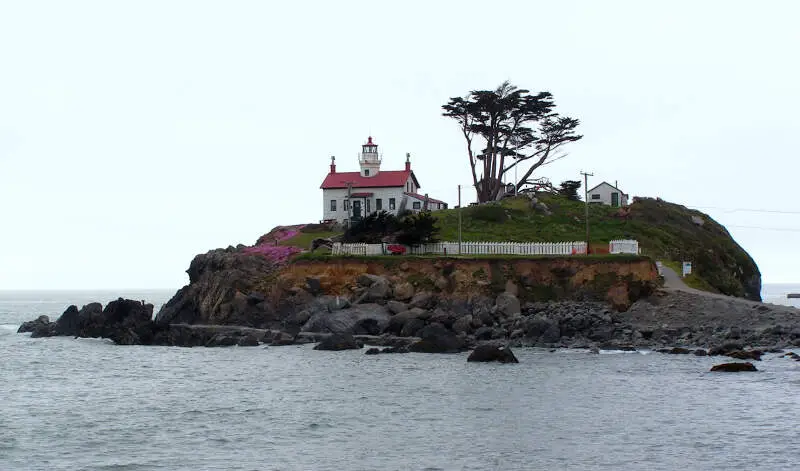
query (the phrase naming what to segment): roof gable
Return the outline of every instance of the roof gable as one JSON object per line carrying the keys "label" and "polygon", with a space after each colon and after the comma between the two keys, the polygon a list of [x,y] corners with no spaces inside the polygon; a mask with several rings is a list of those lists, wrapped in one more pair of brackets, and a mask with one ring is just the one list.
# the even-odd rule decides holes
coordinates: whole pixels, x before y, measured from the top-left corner
{"label": "roof gable", "polygon": [[342,172],[330,173],[327,175],[320,188],[325,189],[339,189],[348,188],[348,183],[352,183],[352,188],[367,188],[390,187],[404,187],[409,178],[412,178],[416,187],[420,187],[418,180],[412,170],[402,170],[400,171],[380,171],[377,175],[368,177],[362,176],[360,172]]}
{"label": "roof gable", "polygon": [[587,192],[591,192],[595,190],[604,185],[606,185],[615,190],[620,192],[621,194],[625,194],[623,191],[616,187],[604,181],[603,182],[588,190]]}

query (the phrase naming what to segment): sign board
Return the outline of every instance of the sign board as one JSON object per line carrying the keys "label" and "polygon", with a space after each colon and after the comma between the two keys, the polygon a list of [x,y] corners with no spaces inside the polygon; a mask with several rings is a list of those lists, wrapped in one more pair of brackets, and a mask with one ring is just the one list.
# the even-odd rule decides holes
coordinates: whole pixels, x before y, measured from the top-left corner
{"label": "sign board", "polygon": [[663,265],[661,261],[655,261],[658,273],[659,276],[663,276]]}
{"label": "sign board", "polygon": [[683,274],[684,277],[692,273],[692,263],[690,262],[684,261],[682,265],[683,266],[682,270]]}

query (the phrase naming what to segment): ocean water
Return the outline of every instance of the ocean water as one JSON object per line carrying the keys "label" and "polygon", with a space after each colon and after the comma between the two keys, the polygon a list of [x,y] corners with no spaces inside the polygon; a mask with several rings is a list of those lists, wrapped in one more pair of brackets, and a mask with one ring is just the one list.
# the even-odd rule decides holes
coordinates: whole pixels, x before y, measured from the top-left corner
{"label": "ocean water", "polygon": [[118,347],[103,339],[36,338],[14,333],[19,323],[45,313],[54,318],[69,304],[127,296],[162,304],[172,291],[118,293],[86,292],[0,292],[0,470],[645,470],[792,470],[798,467],[797,420],[800,415],[800,363],[770,355],[757,365],[761,372],[729,375],[707,372],[720,359],[639,352],[592,355],[581,351],[517,350],[520,365],[468,364],[465,355],[414,354],[366,356],[363,351],[319,352],[308,346],[233,348]]}
{"label": "ocean water", "polygon": [[800,308],[800,298],[787,298],[787,294],[792,293],[800,293],[800,284],[766,284],[762,286],[762,302],[769,303],[787,305]]}

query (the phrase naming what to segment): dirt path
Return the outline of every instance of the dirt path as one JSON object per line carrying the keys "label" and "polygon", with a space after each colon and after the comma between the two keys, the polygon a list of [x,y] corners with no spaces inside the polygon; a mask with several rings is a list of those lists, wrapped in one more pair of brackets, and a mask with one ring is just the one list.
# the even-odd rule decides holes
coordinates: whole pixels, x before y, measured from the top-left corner
{"label": "dirt path", "polygon": [[751,304],[762,304],[755,301],[751,301],[721,294],[712,293],[687,286],[679,275],[672,269],[666,266],[662,266],[662,274],[664,278],[664,289],[668,291],[679,291],[696,294],[713,298],[735,300],[740,301],[744,301]]}

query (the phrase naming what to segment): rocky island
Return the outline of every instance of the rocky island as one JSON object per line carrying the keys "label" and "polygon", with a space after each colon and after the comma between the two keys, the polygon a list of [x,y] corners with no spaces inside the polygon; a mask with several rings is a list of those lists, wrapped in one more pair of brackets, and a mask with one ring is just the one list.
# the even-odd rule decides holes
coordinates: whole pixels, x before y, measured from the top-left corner
{"label": "rocky island", "polygon": [[[142,301],[118,299],[104,307],[97,303],[69,307],[55,323],[43,318],[24,324],[19,330],[37,336],[61,335],[108,338],[123,345],[226,346],[282,345],[326,341],[320,348],[359,348],[364,344],[388,347],[371,353],[414,351],[427,352],[461,351],[481,344],[599,349],[665,349],[670,353],[727,353],[800,346],[800,312],[793,308],[759,303],[760,276],[751,258],[728,237],[721,243],[727,232],[708,217],[699,225],[695,214],[683,214],[679,220],[652,228],[652,205],[666,205],[674,213],[676,205],[650,200],[639,200],[625,216],[610,215],[611,221],[636,238],[636,231],[659,231],[658,240],[666,239],[671,223],[686,240],[716,240],[716,244],[694,249],[705,255],[695,260],[710,292],[664,283],[651,256],[613,255],[531,257],[336,256],[302,252],[293,240],[311,241],[328,229],[310,226],[279,227],[261,237],[255,245],[220,248],[194,257],[187,271],[190,280],[153,316],[153,306]],[[723,274],[718,268],[703,268],[718,261],[737,268]],[[439,221],[447,233],[449,215],[443,211]],[[479,221],[480,209],[467,220],[467,228]],[[517,208],[497,206],[514,217]],[[568,203],[550,200],[551,208]],[[524,217],[539,218],[535,211]],[[655,247],[666,252],[675,248]]]}

